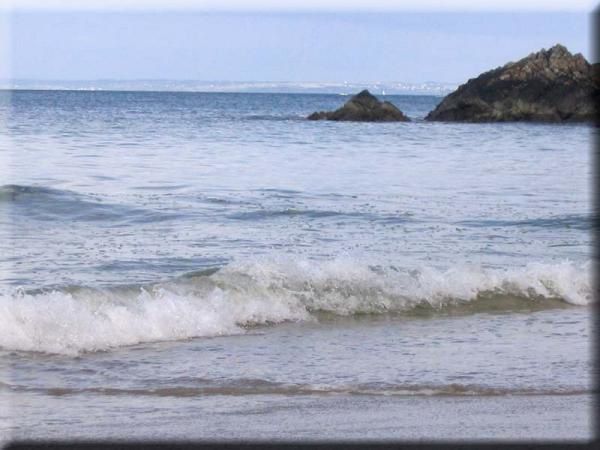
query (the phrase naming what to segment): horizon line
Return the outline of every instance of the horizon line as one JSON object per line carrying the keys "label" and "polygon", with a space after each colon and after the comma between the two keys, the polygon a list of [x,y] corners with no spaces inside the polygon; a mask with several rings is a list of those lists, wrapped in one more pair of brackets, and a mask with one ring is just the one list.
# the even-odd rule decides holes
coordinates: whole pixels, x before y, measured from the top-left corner
{"label": "horizon line", "polygon": [[411,82],[343,82],[243,81],[212,81],[190,80],[156,79],[134,79],[130,80],[116,79],[78,80],[10,79],[6,80],[0,80],[0,91],[61,91],[84,92],[165,92],[210,93],[244,93],[319,94],[350,95],[366,88],[377,95],[431,95],[435,96],[446,95],[456,89],[462,83],[456,83],[429,81],[415,83]]}

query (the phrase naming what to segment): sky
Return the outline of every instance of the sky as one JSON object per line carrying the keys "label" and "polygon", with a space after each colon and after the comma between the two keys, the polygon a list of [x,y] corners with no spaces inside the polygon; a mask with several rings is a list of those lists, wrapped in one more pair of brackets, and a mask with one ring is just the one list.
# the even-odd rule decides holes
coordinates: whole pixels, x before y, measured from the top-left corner
{"label": "sky", "polygon": [[590,11],[596,6],[597,2],[592,0],[284,0],[129,0],[1,0],[0,9],[3,7],[23,9],[39,8],[50,9],[96,9],[100,7],[104,9],[110,8],[123,9],[171,9],[175,8],[188,10],[192,8],[208,10],[307,10],[371,10],[375,9],[384,10],[496,10],[502,9],[511,11],[518,10],[543,11],[556,10],[563,11],[567,10]]}
{"label": "sky", "polygon": [[47,80],[158,79],[213,81],[235,81],[410,82],[462,82],[480,73],[560,42],[573,52],[580,52],[592,60],[590,2],[544,2],[528,1],[488,4],[489,8],[480,8],[487,2],[470,3],[465,1],[439,2],[424,0],[420,2],[352,1],[323,0],[313,3],[287,3],[287,9],[267,0],[254,2],[171,0],[168,4],[157,0],[141,2],[104,0],[102,9],[91,0],[78,9],[68,0],[20,0],[18,8],[5,9],[1,19],[4,49],[0,51],[0,78]]}

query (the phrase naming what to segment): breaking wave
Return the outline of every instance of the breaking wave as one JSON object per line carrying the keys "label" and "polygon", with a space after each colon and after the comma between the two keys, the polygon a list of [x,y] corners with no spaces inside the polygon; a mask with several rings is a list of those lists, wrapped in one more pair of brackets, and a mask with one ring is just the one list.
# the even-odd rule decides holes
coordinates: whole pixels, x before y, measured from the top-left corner
{"label": "breaking wave", "polygon": [[488,269],[473,267],[457,267],[447,270],[424,267],[413,269],[368,266],[353,260],[337,259],[318,263],[305,260],[268,260],[236,263],[206,271],[193,273],[168,281],[145,285],[96,288],[81,286],[25,291],[19,289],[0,295],[0,348],[7,350],[45,352],[71,355],[146,342],[187,339],[195,337],[243,333],[246,327],[294,321],[319,320],[322,313],[346,316],[360,314],[378,314],[387,313],[407,315],[457,313],[466,314],[499,311],[544,309],[589,304],[593,299],[591,261],[580,265],[569,261],[555,264],[530,263],[526,267],[506,269]]}

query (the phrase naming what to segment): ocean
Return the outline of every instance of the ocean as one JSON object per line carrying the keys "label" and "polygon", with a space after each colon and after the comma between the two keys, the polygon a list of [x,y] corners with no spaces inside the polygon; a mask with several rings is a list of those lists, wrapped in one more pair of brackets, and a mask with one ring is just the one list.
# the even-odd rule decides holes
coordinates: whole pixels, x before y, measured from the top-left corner
{"label": "ocean", "polygon": [[592,126],[515,123],[469,124],[424,122],[422,118],[442,100],[438,95],[384,95],[413,120],[407,123],[316,122],[304,120],[312,111],[336,109],[349,97],[330,94],[65,91],[22,91],[0,91],[0,436],[4,439],[266,439],[301,440],[588,439],[593,438],[592,279]]}

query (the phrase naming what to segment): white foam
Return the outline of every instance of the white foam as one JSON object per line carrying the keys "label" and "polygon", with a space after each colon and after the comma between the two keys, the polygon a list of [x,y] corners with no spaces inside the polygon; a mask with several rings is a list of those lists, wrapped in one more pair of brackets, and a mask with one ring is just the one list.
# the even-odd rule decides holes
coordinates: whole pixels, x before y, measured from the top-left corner
{"label": "white foam", "polygon": [[18,294],[7,297],[3,296],[0,301],[0,321],[3,325],[0,334],[0,346],[6,349],[71,354],[145,342],[183,339],[198,336],[210,336],[239,333],[243,331],[238,324],[276,322],[305,318],[305,311],[287,305],[274,298],[257,299],[235,292],[225,292],[216,286],[207,296],[197,297],[191,293],[181,296],[175,291],[158,286],[150,290],[142,289],[135,295],[130,294],[120,297],[118,293],[88,290],[76,294],[58,291],[35,295]]}
{"label": "white foam", "polygon": [[471,302],[484,292],[511,295],[523,298],[556,298],[575,305],[586,305],[592,301],[591,277],[592,273],[591,263],[577,264],[567,261],[557,264],[532,263],[522,268],[486,270],[474,267],[457,267],[444,271],[423,267],[414,270],[372,269],[353,260],[341,259],[318,263],[302,260],[274,260],[270,259],[231,264],[210,276],[184,278],[136,289],[115,288],[102,290],[86,288],[30,294],[18,290],[0,296],[0,347],[12,350],[73,354],[147,342],[186,339],[192,337],[242,333],[245,325],[263,324],[312,319],[311,312],[326,311],[341,315],[407,310],[419,304],[427,304],[437,308],[451,304]]}

